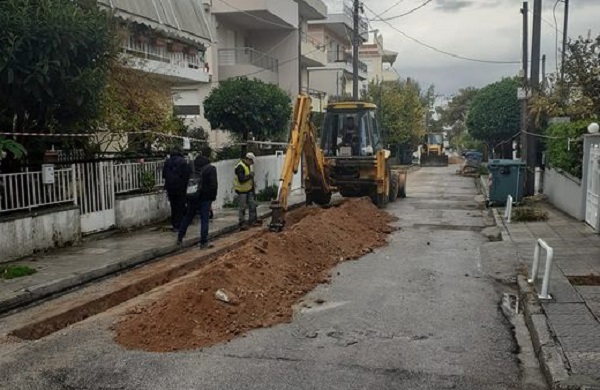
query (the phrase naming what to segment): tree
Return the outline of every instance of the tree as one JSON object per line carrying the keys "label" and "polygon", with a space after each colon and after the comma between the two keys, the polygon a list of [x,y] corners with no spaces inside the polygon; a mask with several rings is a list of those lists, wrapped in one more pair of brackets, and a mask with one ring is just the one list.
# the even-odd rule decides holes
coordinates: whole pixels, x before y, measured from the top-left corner
{"label": "tree", "polygon": [[425,133],[425,120],[427,113],[427,109],[421,96],[418,84],[401,81],[387,81],[376,84],[371,84],[369,91],[369,98],[378,105],[386,143],[395,144],[410,145],[412,148],[420,142]]}
{"label": "tree", "polygon": [[593,38],[586,38],[580,37],[576,40],[568,43],[566,53],[564,67],[565,76],[563,80],[558,79],[556,74],[550,75],[546,90],[536,96],[530,104],[530,110],[538,125],[543,127],[545,120],[550,117],[568,116],[573,120],[597,118],[600,112],[600,36]]}
{"label": "tree", "polygon": [[[251,80],[247,78],[237,78],[223,81],[218,88],[213,90],[204,102],[205,117],[210,123],[212,127],[230,131],[241,136],[245,144],[250,134],[259,139],[267,139],[285,133],[291,116],[291,102],[289,96],[275,84],[265,83],[259,80]],[[242,147],[242,154],[246,152],[246,147]]]}
{"label": "tree", "polygon": [[[116,60],[111,63],[107,76],[107,82],[100,99],[99,106],[100,116],[93,122],[92,126],[96,133],[92,147],[103,152],[109,147],[120,152],[130,151],[138,152],[150,149],[157,140],[156,134],[131,134],[145,131],[155,133],[186,135],[187,128],[180,119],[174,116],[174,110],[172,84],[157,75],[144,72],[127,67],[127,62]],[[164,139],[158,139],[163,144]]]}
{"label": "tree", "polygon": [[109,63],[114,54],[114,37],[110,14],[100,10],[93,1],[53,0],[2,0],[0,4],[0,88],[0,126],[5,130],[19,132],[49,132],[53,129],[67,131],[80,128],[98,115],[99,102],[105,83]]}
{"label": "tree", "polygon": [[546,131],[547,138],[546,140],[548,161],[552,167],[561,169],[580,179],[582,175],[583,147],[583,140],[582,135],[586,134],[589,122],[585,120],[580,121],[568,123],[560,123],[552,124]]}
{"label": "tree", "polygon": [[469,133],[472,137],[485,143],[490,153],[493,153],[495,149],[503,144],[509,143],[514,136],[520,132],[520,109],[517,94],[519,83],[516,79],[506,78],[501,81],[491,84],[483,88],[476,96],[473,100],[467,115],[466,123]]}

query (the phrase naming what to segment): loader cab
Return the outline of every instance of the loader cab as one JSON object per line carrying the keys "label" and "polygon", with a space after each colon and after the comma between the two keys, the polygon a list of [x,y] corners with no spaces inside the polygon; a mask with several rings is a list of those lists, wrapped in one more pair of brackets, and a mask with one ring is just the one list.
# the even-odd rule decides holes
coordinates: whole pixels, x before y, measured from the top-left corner
{"label": "loader cab", "polygon": [[376,115],[377,107],[373,104],[362,102],[346,102],[342,103],[333,103],[328,105],[321,134],[321,147],[326,157],[361,157],[374,156],[376,152],[382,148],[382,144],[381,129]]}

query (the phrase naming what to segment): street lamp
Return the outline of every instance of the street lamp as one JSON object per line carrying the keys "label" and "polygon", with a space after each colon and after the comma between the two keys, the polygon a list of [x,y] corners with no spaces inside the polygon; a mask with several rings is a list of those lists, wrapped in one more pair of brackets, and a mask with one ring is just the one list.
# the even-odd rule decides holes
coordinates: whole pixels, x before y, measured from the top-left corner
{"label": "street lamp", "polygon": [[597,134],[600,130],[600,126],[598,123],[594,122],[587,127],[589,133],[592,134]]}

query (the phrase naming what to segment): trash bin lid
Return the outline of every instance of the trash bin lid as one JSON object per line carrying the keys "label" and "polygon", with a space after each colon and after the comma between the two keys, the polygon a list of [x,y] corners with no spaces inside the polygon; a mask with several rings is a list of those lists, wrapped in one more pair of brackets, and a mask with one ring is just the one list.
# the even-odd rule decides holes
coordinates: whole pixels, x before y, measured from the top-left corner
{"label": "trash bin lid", "polygon": [[488,168],[492,169],[496,168],[505,167],[525,167],[526,163],[521,160],[499,159],[493,159],[495,160],[490,160],[488,164]]}

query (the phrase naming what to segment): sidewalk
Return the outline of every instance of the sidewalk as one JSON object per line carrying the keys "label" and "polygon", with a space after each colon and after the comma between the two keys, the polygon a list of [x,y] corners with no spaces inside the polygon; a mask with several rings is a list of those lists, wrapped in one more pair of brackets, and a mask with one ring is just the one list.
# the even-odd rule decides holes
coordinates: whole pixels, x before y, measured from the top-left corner
{"label": "sidewalk", "polygon": [[[554,262],[549,291],[553,299],[549,301],[525,300],[525,311],[538,355],[553,388],[567,388],[600,389],[600,237],[588,226],[567,216],[549,205],[542,205],[549,212],[549,219],[545,222],[505,224],[511,239],[518,252],[520,262],[531,272],[535,244],[538,238],[545,240],[554,250]],[[545,260],[545,252],[541,251],[540,277],[535,285],[536,292],[540,293]],[[524,277],[521,276],[519,285],[522,295],[528,287]],[[575,280],[573,278],[592,275],[598,276],[595,281]],[[537,298],[537,294],[529,295]]]}
{"label": "sidewalk", "polygon": [[[13,263],[34,268],[37,272],[32,275],[8,280],[0,279],[0,314],[17,307],[29,304],[49,296],[91,281],[178,251],[182,248],[176,247],[176,233],[169,230],[170,225],[165,224],[138,229],[128,233],[118,233],[102,238],[85,240],[74,247],[56,249],[43,254],[34,255]],[[215,211],[215,216],[210,224],[209,237],[212,238],[235,231],[238,223],[237,209],[225,209]],[[190,226],[183,247],[189,247],[197,244],[199,239],[199,221],[196,217],[194,225]],[[290,195],[289,206],[297,206],[303,204],[305,197],[304,192],[298,191]],[[262,203],[258,207],[259,218],[268,218],[270,214],[269,203]]]}

